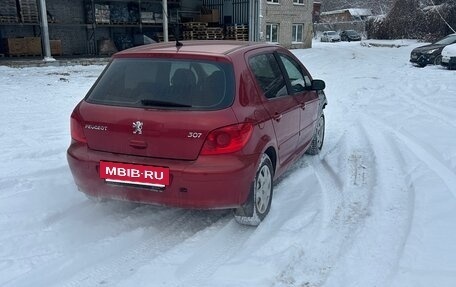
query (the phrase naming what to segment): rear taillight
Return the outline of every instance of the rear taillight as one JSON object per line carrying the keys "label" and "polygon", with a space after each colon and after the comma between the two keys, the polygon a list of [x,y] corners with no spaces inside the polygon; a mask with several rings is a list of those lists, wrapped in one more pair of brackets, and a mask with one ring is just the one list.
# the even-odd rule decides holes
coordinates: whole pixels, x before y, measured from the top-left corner
{"label": "rear taillight", "polygon": [[70,119],[70,125],[71,135],[72,139],[78,142],[87,143],[87,140],[84,134],[83,129],[82,123],[80,121],[78,115],[77,117],[74,111]]}
{"label": "rear taillight", "polygon": [[201,155],[211,155],[231,153],[236,152],[242,149],[246,144],[250,138],[253,130],[253,125],[250,123],[244,123],[225,127],[212,131],[207,137],[202,149]]}

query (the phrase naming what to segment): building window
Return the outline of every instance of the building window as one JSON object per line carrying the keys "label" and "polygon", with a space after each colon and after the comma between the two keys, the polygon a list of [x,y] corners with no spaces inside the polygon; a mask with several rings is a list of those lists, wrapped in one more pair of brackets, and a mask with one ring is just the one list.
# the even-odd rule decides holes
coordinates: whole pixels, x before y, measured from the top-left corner
{"label": "building window", "polygon": [[267,42],[278,43],[278,33],[279,25],[277,24],[267,24],[266,27],[266,40]]}
{"label": "building window", "polygon": [[267,3],[272,3],[279,4],[279,0],[267,0]]}
{"label": "building window", "polygon": [[292,42],[297,43],[302,43],[303,41],[303,29],[304,25],[302,24],[293,24],[292,27]]}
{"label": "building window", "polygon": [[296,4],[302,4],[303,5],[304,4],[304,0],[293,0],[293,3]]}

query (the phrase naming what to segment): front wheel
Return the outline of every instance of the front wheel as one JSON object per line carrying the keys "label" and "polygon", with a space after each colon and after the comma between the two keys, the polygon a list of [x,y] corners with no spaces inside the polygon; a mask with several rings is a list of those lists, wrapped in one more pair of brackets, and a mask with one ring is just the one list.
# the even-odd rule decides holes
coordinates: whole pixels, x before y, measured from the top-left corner
{"label": "front wheel", "polygon": [[323,113],[322,113],[319,118],[318,122],[317,122],[315,130],[310,146],[306,152],[307,154],[314,155],[318,154],[321,150],[323,145],[325,133],[325,118]]}
{"label": "front wheel", "polygon": [[272,163],[268,155],[263,154],[253,182],[251,188],[247,201],[240,207],[234,210],[234,216],[236,221],[241,224],[255,226],[259,225],[269,212],[271,205],[273,193],[273,170]]}
{"label": "front wheel", "polygon": [[422,68],[426,67],[428,62],[427,61],[424,56],[420,56],[422,57],[418,58],[417,62],[418,66]]}

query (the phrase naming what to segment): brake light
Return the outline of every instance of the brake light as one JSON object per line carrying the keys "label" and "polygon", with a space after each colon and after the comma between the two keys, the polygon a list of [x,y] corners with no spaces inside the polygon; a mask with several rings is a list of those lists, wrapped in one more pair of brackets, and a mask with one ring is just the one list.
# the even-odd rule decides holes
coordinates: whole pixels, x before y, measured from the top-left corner
{"label": "brake light", "polygon": [[201,154],[204,155],[211,155],[231,153],[239,151],[243,148],[250,138],[253,130],[253,125],[250,123],[244,123],[225,127],[212,131],[207,137],[202,149]]}
{"label": "brake light", "polygon": [[70,121],[70,126],[71,136],[73,140],[83,143],[87,143],[87,140],[84,134],[82,125],[80,121],[77,118],[74,112],[71,116]]}

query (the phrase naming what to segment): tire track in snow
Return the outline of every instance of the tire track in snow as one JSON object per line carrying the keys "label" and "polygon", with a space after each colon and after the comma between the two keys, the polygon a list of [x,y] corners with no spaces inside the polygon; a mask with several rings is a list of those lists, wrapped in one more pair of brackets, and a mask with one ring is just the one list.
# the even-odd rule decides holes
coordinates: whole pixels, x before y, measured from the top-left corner
{"label": "tire track in snow", "polygon": [[172,285],[175,286],[203,286],[207,285],[207,280],[214,272],[234,255],[248,239],[255,229],[248,226],[241,226],[232,219],[228,224],[223,227],[208,241],[204,243],[204,248],[200,254],[200,252],[196,252],[179,267],[176,272],[182,276],[178,283]]}
{"label": "tire track in snow", "polygon": [[309,245],[304,248],[299,256],[293,260],[279,276],[277,286],[322,286],[330,275],[334,267],[354,242],[358,230],[368,215],[371,198],[371,188],[375,182],[376,172],[374,168],[371,148],[361,128],[357,127],[344,134],[337,142],[335,148],[330,148],[330,152],[321,155],[321,159],[317,158],[311,158],[311,166],[321,188],[322,196],[322,224],[318,233],[312,233],[315,237]]}
{"label": "tire track in snow", "polygon": [[130,250],[123,255],[103,263],[88,270],[78,274],[68,282],[64,284],[59,284],[59,286],[71,287],[82,286],[94,286],[98,284],[106,285],[110,285],[114,283],[109,281],[114,277],[118,280],[124,279],[124,275],[130,275],[136,269],[142,266],[154,258],[171,249],[181,242],[197,233],[199,231],[209,226],[221,218],[218,217],[213,221],[201,224],[196,215],[203,215],[204,212],[198,211],[186,210],[183,214],[175,220],[163,231],[157,233],[147,240],[143,241],[136,247]]}
{"label": "tire track in snow", "polygon": [[[259,276],[271,277],[275,274],[263,275],[259,264],[266,263],[265,269],[275,262],[264,262],[264,258],[268,258],[272,253],[276,254],[281,247],[276,247],[277,240],[288,234],[290,228],[301,230],[307,228],[319,214],[310,212],[303,201],[314,196],[307,191],[303,192],[302,182],[317,183],[308,169],[296,171],[301,180],[283,178],[276,186],[272,209],[266,220],[257,228],[239,225],[232,219],[228,222],[216,228],[206,229],[198,236],[198,242],[184,242],[173,249],[173,253],[178,253],[184,260],[177,265],[170,264],[163,267],[163,262],[172,262],[176,259],[169,259],[172,254],[164,254],[151,262],[134,277],[139,278],[144,274],[148,274],[153,270],[160,268],[171,270],[175,280],[167,281],[167,285],[172,286],[230,286],[237,283],[235,281],[228,283],[219,280],[225,273],[244,274],[246,270],[255,266],[259,268]],[[295,236],[287,238],[287,242],[302,242],[304,239]],[[122,286],[128,286],[129,281],[125,281]],[[281,190],[286,186],[289,190]],[[285,247],[287,253],[289,248]],[[261,258],[260,263],[257,258]],[[216,284],[207,282],[217,282]]]}
{"label": "tire track in snow", "polygon": [[[404,249],[405,244],[409,235],[414,212],[414,188],[407,171],[403,169],[406,165],[401,155],[394,138],[373,122],[366,116],[362,116],[360,125],[364,132],[367,140],[375,152],[375,158],[374,167],[377,172],[377,179],[370,188],[372,195],[368,212],[364,224],[359,226],[350,248],[340,259],[333,272],[329,276],[325,286],[389,286],[395,273]],[[376,273],[372,274],[373,269]]]}
{"label": "tire track in snow", "polygon": [[[34,278],[36,286],[80,286],[113,285],[120,280],[130,275],[133,271],[159,255],[171,249],[182,241],[214,223],[225,215],[218,213],[205,222],[201,222],[200,216],[207,215],[200,211],[185,210],[178,210],[172,213],[176,214],[158,227],[163,229],[156,232],[150,228],[145,230],[139,229],[134,230],[120,237],[116,236],[110,240],[104,240],[91,245],[89,250],[85,247],[81,253],[76,253],[71,262],[66,260],[67,256],[51,261],[17,280],[10,281],[6,286],[30,286],[29,278]],[[86,261],[85,255],[89,255],[90,261]],[[39,283],[35,278],[40,278]],[[116,253],[119,250],[121,254]]]}
{"label": "tire track in snow", "polygon": [[402,143],[406,145],[411,152],[418,158],[428,166],[430,170],[434,171],[437,176],[439,176],[456,199],[456,173],[449,168],[443,161],[439,159],[430,152],[419,142],[415,140],[404,132],[399,131],[386,124],[376,120],[375,122],[380,125],[385,129],[394,134]]}
{"label": "tire track in snow", "polygon": [[[405,96],[401,93],[395,93],[395,95],[398,95],[403,101],[408,103],[414,110],[419,110],[435,118],[451,127],[456,128],[456,124],[454,122],[454,118],[450,113],[439,107],[431,103],[425,101],[421,99],[426,94],[420,89],[418,90],[415,85],[409,86],[405,90]],[[421,97],[416,97],[417,92],[420,96]],[[412,92],[414,89],[416,92]]]}

